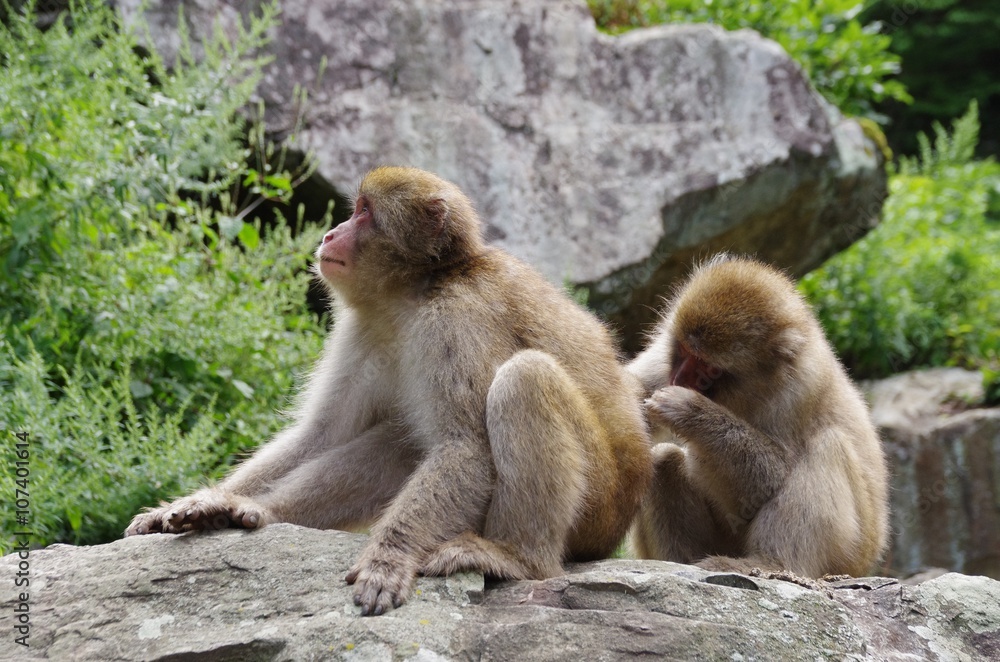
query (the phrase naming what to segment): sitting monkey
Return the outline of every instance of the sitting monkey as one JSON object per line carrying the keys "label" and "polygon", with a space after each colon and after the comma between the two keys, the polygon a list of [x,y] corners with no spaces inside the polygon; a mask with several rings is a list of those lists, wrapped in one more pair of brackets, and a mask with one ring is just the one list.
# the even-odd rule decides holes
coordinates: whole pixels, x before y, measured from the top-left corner
{"label": "sitting monkey", "polygon": [[835,356],[810,308],[784,274],[757,261],[722,254],[698,267],[669,304],[646,349],[628,367],[644,384],[650,421],[668,441],[654,448],[654,483],[634,527],[632,539],[639,557],[698,564],[709,569],[745,571],[750,569],[783,570],[810,577],[834,574],[864,575],[877,562],[887,543],[887,469],[879,439],[863,398]]}
{"label": "sitting monkey", "polygon": [[317,272],[334,296],[335,324],[298,407],[294,422],[217,485],[134,517],[126,535],[234,526],[252,528],[279,521],[319,528],[372,527],[370,541],[347,576],[363,614],[381,614],[405,601],[417,573],[436,575],[475,569],[497,577],[541,579],[561,573],[561,561],[603,558],[613,552],[637,511],[651,475],[649,445],[637,383],[620,365],[609,333],[597,320],[523,262],[483,243],[480,221],[469,200],[455,185],[415,168],[381,167],[369,173],[359,185],[352,218],[325,234],[317,252]]}

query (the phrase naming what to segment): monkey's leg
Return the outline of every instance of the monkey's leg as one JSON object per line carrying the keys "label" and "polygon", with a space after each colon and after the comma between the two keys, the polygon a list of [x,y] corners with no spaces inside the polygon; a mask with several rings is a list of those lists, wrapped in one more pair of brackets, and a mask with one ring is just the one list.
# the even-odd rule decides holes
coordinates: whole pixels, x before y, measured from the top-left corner
{"label": "monkey's leg", "polygon": [[631,538],[635,553],[640,558],[664,560],[682,563],[693,563],[712,553],[718,553],[732,546],[736,532],[724,531],[725,523],[717,521],[706,497],[692,481],[687,471],[685,452],[673,443],[661,443],[653,448],[654,478],[634,525]]}
{"label": "monkey's leg", "polygon": [[423,574],[437,575],[472,569],[507,578],[541,578],[561,574],[561,563],[570,530],[583,508],[587,484],[587,460],[583,448],[598,443],[584,438],[597,434],[600,424],[583,395],[564,370],[549,355],[530,350],[518,353],[499,368],[487,394],[486,411],[488,433],[496,475],[495,485],[486,518],[482,536],[467,532],[439,547],[424,565]]}

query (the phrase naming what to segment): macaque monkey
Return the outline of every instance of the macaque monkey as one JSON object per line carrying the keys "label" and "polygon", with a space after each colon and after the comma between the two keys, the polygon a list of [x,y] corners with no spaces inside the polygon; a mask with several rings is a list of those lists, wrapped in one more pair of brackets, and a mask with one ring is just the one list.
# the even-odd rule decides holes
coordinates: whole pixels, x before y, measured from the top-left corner
{"label": "macaque monkey", "polygon": [[371,526],[370,540],[346,577],[363,614],[381,614],[405,602],[417,574],[442,575],[473,569],[501,578],[539,579],[561,574],[561,561],[604,558],[613,552],[636,514],[653,472],[638,383],[621,366],[610,335],[600,322],[526,265],[501,250],[484,245],[479,220],[469,200],[456,186],[417,168],[382,167],[368,173],[359,186],[352,218],[325,234],[317,251],[316,272],[334,295],[335,325],[302,397],[294,422],[217,485],[135,517],[125,535],[233,527],[254,528],[277,522],[338,529]]}
{"label": "macaque monkey", "polygon": [[645,387],[647,412],[657,440],[670,440],[654,447],[654,482],[633,528],[632,543],[638,556],[700,565],[706,569],[746,572],[753,568],[817,577],[829,574],[861,575],[869,571],[882,554],[887,542],[887,471],[880,442],[863,398],[835,356],[810,308],[783,274],[757,261],[722,254],[698,267],[669,304],[647,347],[628,367]]}

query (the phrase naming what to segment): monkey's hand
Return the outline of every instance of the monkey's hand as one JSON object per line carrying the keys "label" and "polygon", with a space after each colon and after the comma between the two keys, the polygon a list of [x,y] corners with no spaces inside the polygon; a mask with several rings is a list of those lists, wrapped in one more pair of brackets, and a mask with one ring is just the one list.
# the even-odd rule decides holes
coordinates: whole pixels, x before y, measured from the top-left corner
{"label": "monkey's hand", "polygon": [[180,533],[193,530],[214,530],[226,528],[257,528],[265,524],[266,516],[262,508],[250,499],[226,493],[216,489],[206,489],[189,496],[136,515],[125,531],[125,537],[153,533]]}
{"label": "monkey's hand", "polygon": [[667,427],[679,435],[686,436],[684,432],[690,432],[692,426],[697,425],[699,421],[704,419],[707,411],[718,408],[710,399],[695,390],[680,386],[666,386],[654,392],[645,402],[647,416],[651,423]]}
{"label": "monkey's hand", "polygon": [[374,548],[370,545],[362,554],[360,559],[350,570],[345,578],[348,584],[354,584],[354,603],[361,607],[362,616],[383,614],[402,605],[409,595],[417,574],[417,564],[405,554],[397,550],[392,550],[381,547]]}

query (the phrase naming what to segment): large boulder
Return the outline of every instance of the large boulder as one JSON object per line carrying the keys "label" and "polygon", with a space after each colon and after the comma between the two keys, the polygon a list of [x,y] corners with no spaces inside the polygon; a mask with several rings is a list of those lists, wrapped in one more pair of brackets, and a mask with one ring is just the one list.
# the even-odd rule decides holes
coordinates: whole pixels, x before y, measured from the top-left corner
{"label": "large boulder", "polygon": [[879,427],[892,470],[892,545],[884,570],[900,577],[935,567],[1000,578],[1000,409],[984,407],[984,391],[981,373],[955,368],[905,373],[868,385],[874,421]]}
{"label": "large boulder", "polygon": [[995,659],[1000,652],[1000,582],[952,573],[912,587],[877,578],[820,584],[816,590],[784,581],[715,573],[667,562],[612,560],[573,566],[567,575],[543,581],[491,583],[471,572],[449,578],[421,578],[409,603],[381,617],[361,617],[343,577],[366,540],[362,535],[278,524],[253,532],[232,530],[203,534],[141,536],[93,547],[56,546],[30,552],[26,560],[13,553],[0,559],[0,577],[13,578],[20,571],[29,573],[28,599],[20,602],[12,589],[0,592],[0,609],[6,614],[28,613],[28,649],[17,645],[9,627],[0,648],[3,659],[118,660],[298,660],[321,659],[402,660],[572,660],[677,659]]}
{"label": "large boulder", "polygon": [[[467,190],[487,223],[488,238],[536,266],[555,282],[585,286],[590,304],[620,326],[628,349],[636,349],[662,295],[699,257],[723,249],[754,253],[801,276],[868,230],[877,219],[886,190],[881,153],[854,120],[846,120],[811,88],[798,65],[776,44],[751,31],[727,32],[709,25],[674,25],[633,31],[617,37],[599,33],[583,0],[479,0],[454,4],[426,0],[281,0],[282,22],[269,49],[274,58],[258,91],[267,104],[267,128],[276,136],[288,134],[301,107],[293,91],[298,84],[311,92],[295,147],[315,154],[327,196],[344,199],[367,169],[379,164],[414,165],[437,172]],[[177,50],[178,4],[196,41],[219,23],[229,33],[261,4],[258,0],[151,1],[146,14],[156,46],[169,57]],[[118,1],[130,21],[141,0]],[[325,74],[316,82],[324,58]]]}

